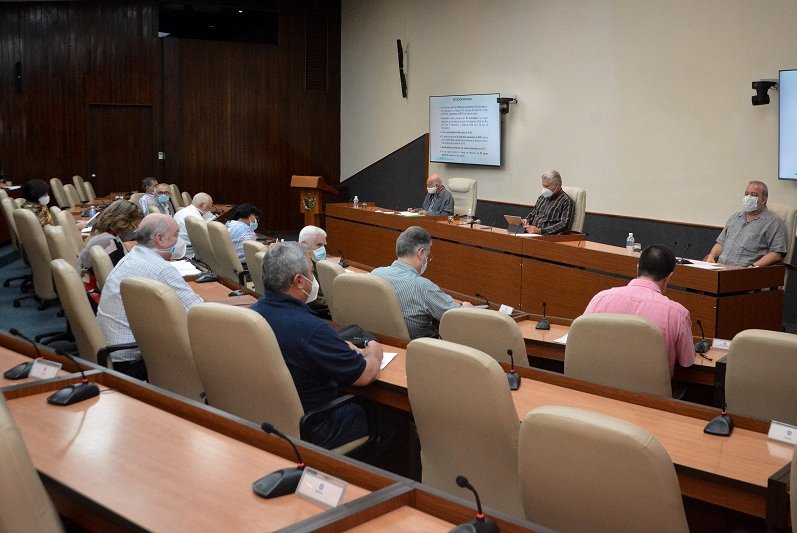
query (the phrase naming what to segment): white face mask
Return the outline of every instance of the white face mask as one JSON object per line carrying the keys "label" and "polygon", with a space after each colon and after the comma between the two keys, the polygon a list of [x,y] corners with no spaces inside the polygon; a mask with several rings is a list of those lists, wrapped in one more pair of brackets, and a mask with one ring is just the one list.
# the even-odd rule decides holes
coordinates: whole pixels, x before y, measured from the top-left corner
{"label": "white face mask", "polygon": [[541,194],[545,199],[549,198],[553,195],[553,191],[547,188],[542,188]]}
{"label": "white face mask", "polygon": [[[309,294],[302,290],[307,296],[305,303],[309,304],[317,299],[320,286],[319,286],[318,282],[314,277],[312,281],[312,286],[311,290]],[[302,275],[306,280],[311,281],[307,277]]]}
{"label": "white face mask", "polygon": [[744,212],[748,213],[756,211],[758,207],[758,197],[748,195],[744,195],[742,203],[742,208]]}
{"label": "white face mask", "polygon": [[437,189],[435,186],[431,186],[433,187],[427,187],[427,191],[429,194],[433,194],[436,193]]}
{"label": "white face mask", "polygon": [[45,195],[41,197],[38,200],[40,204],[45,206],[49,204],[50,200],[50,199],[49,195]]}

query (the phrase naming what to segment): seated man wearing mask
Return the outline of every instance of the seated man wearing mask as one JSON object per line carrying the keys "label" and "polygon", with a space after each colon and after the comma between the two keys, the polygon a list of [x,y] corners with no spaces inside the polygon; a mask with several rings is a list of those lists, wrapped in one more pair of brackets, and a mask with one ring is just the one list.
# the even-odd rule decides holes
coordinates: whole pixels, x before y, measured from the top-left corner
{"label": "seated man wearing mask", "polygon": [[[454,200],[452,194],[443,186],[441,178],[438,174],[431,174],[426,182],[427,188],[427,194],[424,199],[422,209],[418,211],[423,215],[434,216],[450,216],[454,215]],[[414,211],[411,207],[408,211]]]}
{"label": "seated man wearing mask", "polygon": [[[174,289],[187,311],[202,300],[184,280],[178,271],[161,256],[161,252],[170,250],[178,240],[178,225],[171,216],[160,214],[148,214],[141,222],[136,233],[137,245],[119,261],[109,275],[104,285],[97,313],[97,321],[108,345],[135,342],[121,297],[120,286],[123,279],[130,277],[141,277],[159,281]],[[128,349],[112,353],[113,369],[141,380],[147,380],[146,366],[139,349]]]}
{"label": "seated man wearing mask", "polygon": [[[372,340],[362,349],[355,348],[352,344],[342,340],[327,322],[313,315],[306,304],[314,300],[319,286],[312,273],[312,265],[305,247],[297,242],[278,242],[265,251],[262,272],[265,294],[251,307],[265,318],[273,330],[305,411],[318,409],[339,396],[339,386],[365,386],[373,382],[378,375],[383,354],[382,345]],[[308,431],[307,440],[329,450],[368,434],[368,415],[360,404],[347,404],[333,411]],[[374,456],[363,459],[372,462],[387,449],[394,437],[394,428],[383,418],[379,426],[380,441]]]}
{"label": "seated man wearing mask", "polygon": [[572,221],[574,209],[572,200],[562,189],[562,180],[558,171],[551,170],[546,172],[541,176],[542,192],[531,211],[523,222],[527,233],[547,235],[555,235],[568,230]]}
{"label": "seated man wearing mask", "polygon": [[193,197],[191,205],[182,209],[175,214],[173,218],[177,221],[179,228],[179,235],[180,241],[186,244],[185,257],[189,258],[193,258],[195,253],[190,241],[186,226],[185,219],[191,217],[202,219],[208,222],[212,217],[211,210],[213,203],[211,196],[204,192],[200,192]]}
{"label": "seated man wearing mask", "polygon": [[157,183],[155,189],[154,195],[145,195],[141,201],[147,203],[147,211],[143,212],[146,214],[158,212],[172,216],[175,214],[175,210],[171,202],[171,191],[169,185],[165,183]]}
{"label": "seated man wearing mask", "polygon": [[781,262],[787,251],[785,226],[783,220],[767,208],[768,188],[762,181],[750,181],[746,188],[742,203],[742,211],[735,213],[730,217],[709,254],[705,257],[705,261],[738,266],[753,267],[767,266]]}
{"label": "seated man wearing mask", "polygon": [[149,205],[155,202],[156,189],[158,185],[157,179],[153,177],[145,177],[142,181],[141,188],[144,193],[139,200],[139,208],[145,217],[149,213]]}
{"label": "seated man wearing mask", "polygon": [[[325,259],[327,255],[326,249],[327,235],[325,231],[319,227],[310,225],[305,227],[300,231],[298,241],[307,248],[311,255],[313,266],[313,275],[318,279],[316,263]],[[331,319],[330,311],[322,292],[319,287],[318,295],[316,299],[308,304],[313,313],[322,318],[329,320]]]}
{"label": "seated man wearing mask", "polygon": [[388,267],[378,267],[370,273],[383,278],[392,285],[396,293],[411,339],[423,337],[438,337],[438,326],[444,312],[458,306],[473,306],[468,302],[458,304],[447,294],[434,283],[422,276],[431,260],[431,236],[425,229],[418,226],[412,226],[401,233],[396,242],[397,259]]}

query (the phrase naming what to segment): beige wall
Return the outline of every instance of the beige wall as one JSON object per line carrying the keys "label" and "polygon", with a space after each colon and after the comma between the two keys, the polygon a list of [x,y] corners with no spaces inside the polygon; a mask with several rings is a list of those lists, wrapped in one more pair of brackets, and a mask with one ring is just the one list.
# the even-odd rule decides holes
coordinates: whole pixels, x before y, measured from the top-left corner
{"label": "beige wall", "polygon": [[[784,0],[342,0],[341,178],[346,178],[428,131],[428,95],[498,92],[520,99],[504,119],[504,165],[500,168],[432,164],[431,170],[446,175],[478,178],[480,198],[530,204],[538,197],[540,173],[549,168],[559,169],[567,184],[587,188],[589,211],[719,225],[739,206],[746,181],[753,178],[768,181],[771,200],[797,204],[797,182],[777,181],[778,95],[771,91],[772,105],[752,107],[750,81],[777,77],[779,68],[797,68],[796,1]],[[406,44],[409,98],[402,99],[399,86],[395,41],[399,37]]]}

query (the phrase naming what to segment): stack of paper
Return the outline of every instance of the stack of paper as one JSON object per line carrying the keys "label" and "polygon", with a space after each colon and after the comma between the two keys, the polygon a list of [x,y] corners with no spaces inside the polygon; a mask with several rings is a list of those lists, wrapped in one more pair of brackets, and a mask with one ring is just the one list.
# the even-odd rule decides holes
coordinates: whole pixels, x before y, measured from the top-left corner
{"label": "stack of paper", "polygon": [[176,268],[182,277],[201,274],[201,271],[194,266],[193,264],[186,260],[181,260],[177,261],[171,261],[168,263]]}

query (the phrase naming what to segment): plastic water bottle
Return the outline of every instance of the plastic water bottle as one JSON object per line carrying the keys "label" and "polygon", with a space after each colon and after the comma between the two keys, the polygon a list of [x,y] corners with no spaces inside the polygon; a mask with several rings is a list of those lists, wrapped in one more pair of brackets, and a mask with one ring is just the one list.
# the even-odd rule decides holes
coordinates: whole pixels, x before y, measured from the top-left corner
{"label": "plastic water bottle", "polygon": [[353,208],[357,209],[358,207],[359,209],[359,200],[358,196],[355,195],[354,199],[353,200]]}
{"label": "plastic water bottle", "polygon": [[87,215],[89,218],[94,217],[96,214],[96,210],[94,206],[90,206]]}
{"label": "plastic water bottle", "polygon": [[627,238],[626,241],[626,249],[628,254],[629,254],[633,253],[633,249],[635,240],[633,233],[629,233]]}
{"label": "plastic water bottle", "polygon": [[473,216],[472,211],[473,210],[469,209],[466,216],[466,222],[469,224],[473,223]]}

